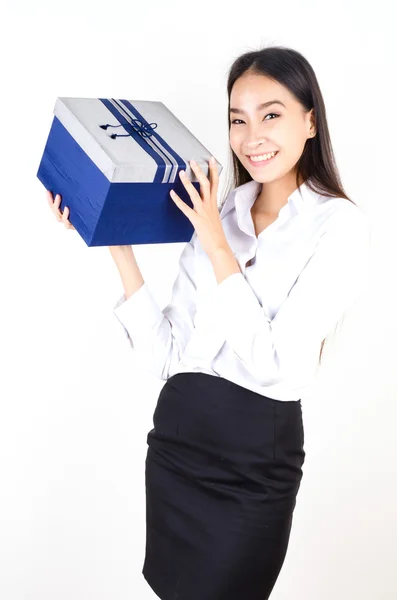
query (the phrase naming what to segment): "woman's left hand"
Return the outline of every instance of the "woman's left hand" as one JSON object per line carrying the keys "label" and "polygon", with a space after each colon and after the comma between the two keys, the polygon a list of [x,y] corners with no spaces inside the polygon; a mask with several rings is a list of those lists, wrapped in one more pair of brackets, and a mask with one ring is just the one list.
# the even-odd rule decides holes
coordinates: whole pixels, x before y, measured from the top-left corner
{"label": "woman's left hand", "polygon": [[220,215],[217,204],[217,196],[219,181],[219,177],[217,169],[216,162],[210,160],[209,165],[210,181],[204,174],[198,164],[194,161],[190,161],[190,165],[200,184],[200,195],[182,170],[179,174],[182,182],[188,192],[193,204],[194,209],[190,208],[172,189],[170,192],[171,197],[176,204],[180,209],[189,219],[194,227],[201,244],[206,253],[211,257],[218,249],[227,249],[229,246],[223,228]]}

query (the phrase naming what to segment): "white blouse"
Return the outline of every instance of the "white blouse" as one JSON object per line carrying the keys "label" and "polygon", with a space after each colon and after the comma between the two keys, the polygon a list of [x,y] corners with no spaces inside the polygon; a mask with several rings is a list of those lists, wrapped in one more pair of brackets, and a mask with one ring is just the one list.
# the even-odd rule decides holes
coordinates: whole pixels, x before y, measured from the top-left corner
{"label": "white blouse", "polygon": [[292,193],[274,221],[256,237],[254,225],[250,210],[261,189],[261,184],[253,180],[236,188],[229,193],[220,211],[224,232],[242,272],[231,274],[218,285],[213,267],[195,232],[180,254],[178,275],[173,285],[171,302],[161,311],[146,283],[126,301],[124,293],[113,308],[133,349],[137,351],[147,369],[164,381],[179,372],[202,372],[222,377],[270,398],[287,401],[300,399],[314,380],[318,364],[321,342],[333,329],[344,313],[368,287],[370,231],[367,218],[358,206],[343,198],[331,198],[315,193],[304,183]]}

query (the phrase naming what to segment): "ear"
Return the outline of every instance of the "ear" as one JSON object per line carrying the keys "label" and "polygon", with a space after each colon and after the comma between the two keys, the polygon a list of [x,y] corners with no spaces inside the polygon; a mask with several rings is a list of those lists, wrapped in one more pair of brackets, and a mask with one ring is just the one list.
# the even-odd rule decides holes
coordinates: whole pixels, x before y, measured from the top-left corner
{"label": "ear", "polygon": [[314,108],[312,108],[309,113],[310,125],[310,129],[314,131],[315,134],[316,132],[316,121],[314,113]]}

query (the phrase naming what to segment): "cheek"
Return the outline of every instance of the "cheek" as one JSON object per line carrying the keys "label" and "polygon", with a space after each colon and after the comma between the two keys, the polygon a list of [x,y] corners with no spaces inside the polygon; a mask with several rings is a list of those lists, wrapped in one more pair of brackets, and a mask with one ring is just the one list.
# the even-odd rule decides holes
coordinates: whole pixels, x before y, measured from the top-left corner
{"label": "cheek", "polygon": [[232,149],[234,149],[236,145],[235,135],[234,132],[230,131],[229,134],[229,143]]}
{"label": "cheek", "polygon": [[290,141],[289,148],[289,156],[290,156],[292,160],[297,161],[300,157],[301,156],[304,149],[304,144],[302,144],[302,140],[298,139],[295,139]]}
{"label": "cheek", "polygon": [[229,134],[229,144],[234,153],[238,155],[240,153],[241,139],[241,135],[239,135],[239,133],[235,131],[231,131]]}

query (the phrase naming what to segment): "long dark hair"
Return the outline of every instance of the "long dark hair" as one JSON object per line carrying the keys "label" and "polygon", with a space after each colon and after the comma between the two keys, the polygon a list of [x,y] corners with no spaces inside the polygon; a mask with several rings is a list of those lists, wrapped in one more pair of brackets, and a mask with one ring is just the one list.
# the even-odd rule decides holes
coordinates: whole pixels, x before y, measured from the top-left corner
{"label": "long dark hair", "polygon": [[[227,80],[228,108],[227,115],[229,132],[231,127],[230,112],[230,97],[233,86],[237,79],[248,71],[253,74],[264,75],[276,81],[289,90],[289,91],[308,113],[313,107],[316,127],[316,136],[307,140],[301,156],[296,166],[296,185],[298,189],[300,181],[305,181],[307,186],[315,192],[328,197],[343,198],[355,204],[347,195],[343,188],[333,152],[327,121],[325,105],[316,76],[313,69],[306,58],[296,50],[282,46],[273,46],[247,52],[237,58],[230,67]],[[239,160],[229,145],[229,162],[232,158],[232,177],[223,195],[221,206],[231,190],[252,180],[251,176]],[[325,338],[321,344],[319,359],[320,364]]]}

